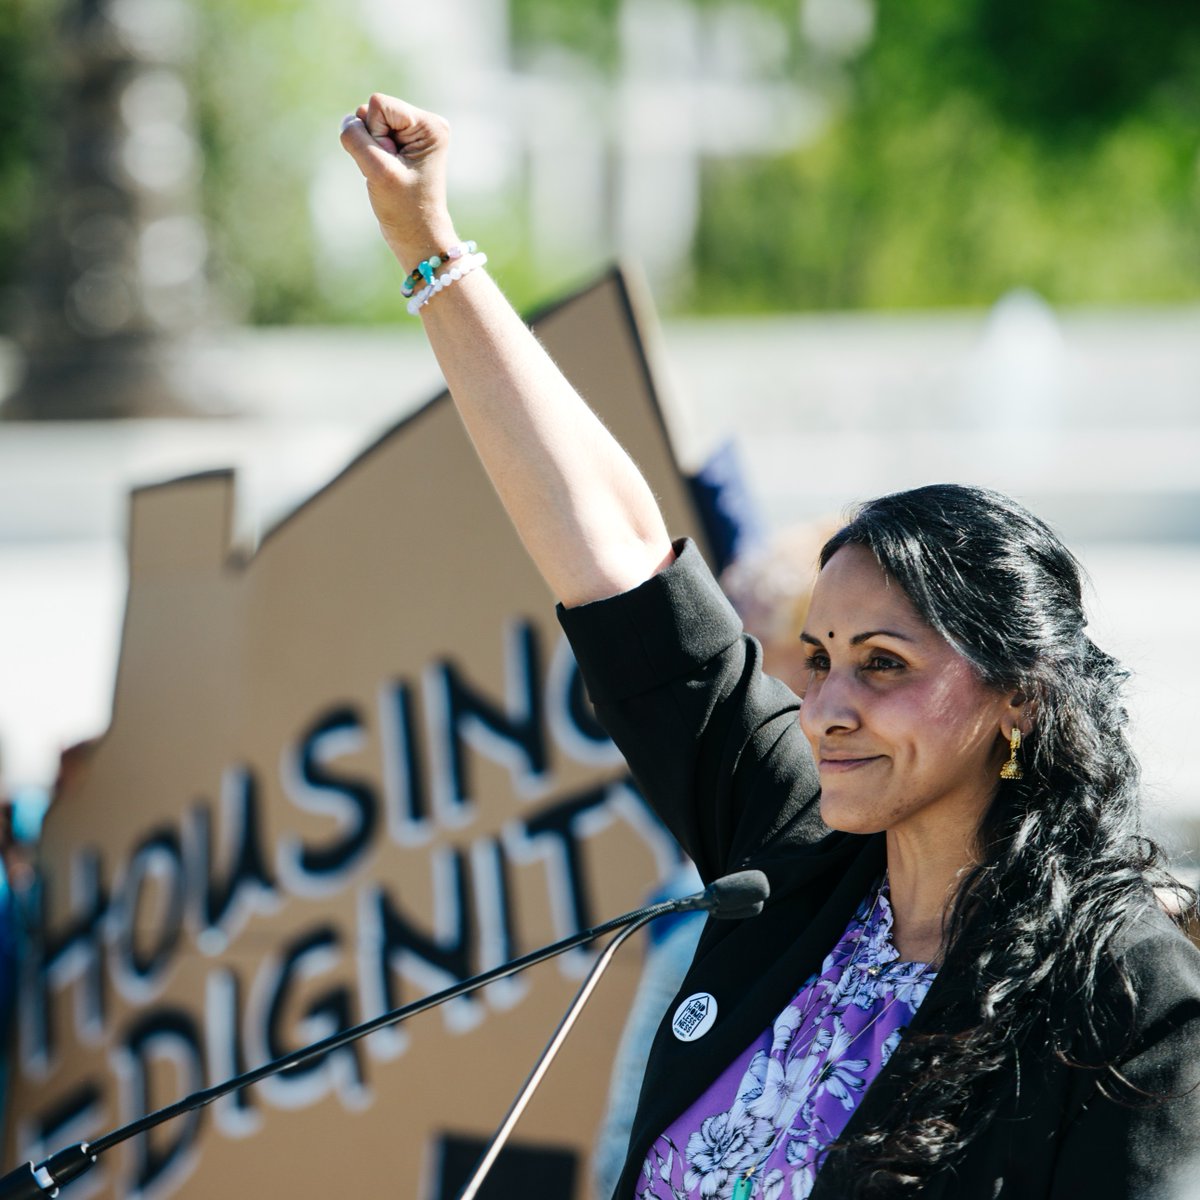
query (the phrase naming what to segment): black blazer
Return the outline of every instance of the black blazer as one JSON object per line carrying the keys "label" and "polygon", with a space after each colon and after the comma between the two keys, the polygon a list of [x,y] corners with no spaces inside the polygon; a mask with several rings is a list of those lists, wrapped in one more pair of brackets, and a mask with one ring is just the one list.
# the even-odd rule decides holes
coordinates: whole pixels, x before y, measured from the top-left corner
{"label": "black blazer", "polygon": [[[642,1163],[652,1142],[780,1012],[833,946],[862,897],[885,866],[885,838],[830,832],[820,820],[816,769],[795,717],[800,702],[786,686],[761,672],[758,644],[748,637],[691,542],[682,542],[676,562],[637,590],[560,613],[600,719],[623,751],[642,791],[708,880],[751,865],[767,872],[772,898],[761,916],[741,922],[709,921],[681,989],[665,1014],[652,1046],[616,1200],[635,1200]],[[1019,1051],[1002,1112],[975,1139],[955,1171],[945,1171],[923,1190],[931,1200],[1030,1200],[1067,1198],[1193,1200],[1200,1196],[1200,953],[1149,899],[1144,914],[1125,931],[1118,945],[1139,997],[1122,1060],[1129,1080],[1152,1093],[1179,1093],[1178,1098],[1133,1109],[1106,1099],[1096,1088],[1097,1072],[1064,1066],[1029,1047]],[[969,997],[951,954],[940,970],[909,1029],[949,1030],[970,1024]],[[904,1095],[906,1082],[897,1054],[871,1084],[842,1135],[886,1119]],[[694,992],[709,992],[717,1000],[717,1021],[704,1037],[688,1043],[674,1038],[669,1023],[677,1003]],[[834,1157],[818,1176],[811,1200],[836,1200],[846,1189]]]}

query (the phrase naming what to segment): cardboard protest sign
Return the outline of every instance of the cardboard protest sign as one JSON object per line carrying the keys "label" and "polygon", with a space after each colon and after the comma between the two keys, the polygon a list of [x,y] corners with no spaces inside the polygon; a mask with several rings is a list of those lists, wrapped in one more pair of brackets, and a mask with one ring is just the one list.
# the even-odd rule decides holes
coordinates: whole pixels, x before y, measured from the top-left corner
{"label": "cardboard protest sign", "polygon": [[[131,502],[129,595],[110,727],[47,816],[43,849],[43,940],[24,978],[9,1100],[6,1166],[91,1138],[190,1092],[636,906],[677,853],[627,780],[621,759],[594,721],[546,591],[505,518],[446,395],[405,420],[272,531],[250,557],[229,548],[235,480],[222,471],[136,491]],[[108,1197],[325,1196],[379,1191],[424,1200],[453,1193],[448,1171],[469,1169],[574,994],[590,956],[582,950],[327,1056],[115,1150],[65,1194]],[[550,351],[644,468],[674,531],[699,533],[687,489],[674,462],[624,280],[615,274],[549,314],[537,326]],[[610,973],[517,1130],[512,1160],[533,1195],[586,1195],[586,1158],[602,1113],[614,1049],[639,967],[632,947]]]}

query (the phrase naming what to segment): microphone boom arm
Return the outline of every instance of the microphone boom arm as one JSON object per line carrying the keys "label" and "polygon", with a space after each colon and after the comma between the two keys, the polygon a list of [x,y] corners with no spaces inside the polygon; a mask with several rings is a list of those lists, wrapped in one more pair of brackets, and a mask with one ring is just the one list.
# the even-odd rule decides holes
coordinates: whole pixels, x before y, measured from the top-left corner
{"label": "microphone boom arm", "polygon": [[659,916],[701,907],[699,895],[649,905],[578,933],[423,998],[336,1033],[206,1089],[199,1090],[175,1102],[110,1131],[91,1142],[81,1142],[55,1153],[37,1166],[28,1161],[0,1178],[0,1200],[37,1200],[58,1195],[59,1188],[90,1169],[102,1153],[169,1120],[208,1105],[225,1096],[286,1069],[306,1063],[380,1029],[386,1028],[448,1001],[471,992],[628,925],[635,928]]}
{"label": "microphone boom arm", "polygon": [[599,982],[599,978],[621,944],[642,926],[662,914],[647,910],[644,914],[618,933],[607,945],[593,965],[558,1027],[532,1070],[476,1167],[475,1172],[459,1195],[458,1200],[473,1200],[512,1131],[561,1046],[565,1041],[584,1005]]}
{"label": "microphone boom arm", "polygon": [[[58,1195],[59,1188],[90,1169],[104,1152],[175,1117],[204,1107],[225,1096],[286,1069],[311,1061],[360,1038],[483,987],[618,929],[622,932],[609,943],[590,972],[566,1019],[543,1055],[547,1066],[567,1033],[604,967],[624,939],[650,920],[672,913],[706,911],[718,917],[740,919],[760,911],[769,890],[765,876],[755,871],[744,871],[713,882],[701,893],[645,906],[501,965],[431,995],[334,1034],[208,1088],[196,1092],[107,1133],[92,1142],[79,1142],[55,1153],[38,1165],[28,1161],[0,1178],[0,1200],[37,1200]],[[527,1100],[515,1109],[496,1147],[497,1154]],[[541,1077],[539,1072],[527,1085],[530,1095]]]}
{"label": "microphone boom arm", "polygon": [[[571,1030],[584,1006],[620,945],[643,925],[663,914],[653,906],[637,914],[628,914],[632,921],[609,942],[592,967],[555,1032],[540,1056],[457,1200],[474,1200],[487,1175],[532,1096]],[[758,870],[748,870],[726,876],[714,881],[701,893],[675,901],[675,912],[705,911],[721,919],[745,919],[761,912],[769,892],[769,884],[765,875]]]}

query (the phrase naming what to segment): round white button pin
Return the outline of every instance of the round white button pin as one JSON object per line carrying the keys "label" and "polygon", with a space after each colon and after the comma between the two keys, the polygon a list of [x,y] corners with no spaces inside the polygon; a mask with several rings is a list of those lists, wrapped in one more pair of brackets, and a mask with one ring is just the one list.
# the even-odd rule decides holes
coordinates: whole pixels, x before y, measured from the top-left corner
{"label": "round white button pin", "polygon": [[709,993],[701,992],[687,997],[676,1009],[672,1023],[672,1031],[677,1039],[686,1042],[694,1041],[705,1035],[711,1028],[715,1021],[717,1013],[717,1003],[715,997]]}

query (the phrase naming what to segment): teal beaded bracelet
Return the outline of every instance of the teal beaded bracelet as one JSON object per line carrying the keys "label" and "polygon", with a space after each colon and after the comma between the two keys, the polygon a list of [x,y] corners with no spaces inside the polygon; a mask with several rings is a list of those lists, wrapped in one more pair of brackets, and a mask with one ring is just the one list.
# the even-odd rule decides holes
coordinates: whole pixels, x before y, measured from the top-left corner
{"label": "teal beaded bracelet", "polygon": [[410,315],[417,316],[422,308],[432,297],[478,268],[486,265],[488,259],[486,253],[469,253],[458,257],[448,269],[428,283],[409,299],[406,308]]}
{"label": "teal beaded bracelet", "polygon": [[428,286],[433,283],[435,270],[447,262],[451,262],[466,255],[474,254],[477,248],[476,241],[469,241],[456,244],[439,254],[435,254],[424,260],[407,276],[401,286],[402,295],[407,298],[412,297],[418,286]]}

